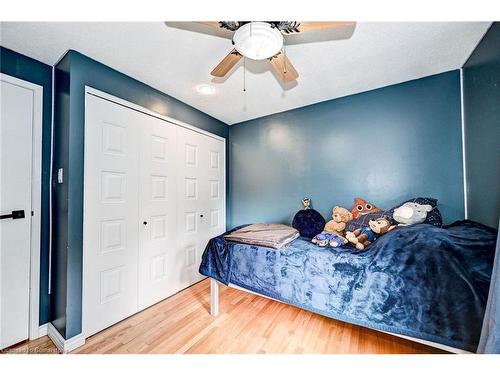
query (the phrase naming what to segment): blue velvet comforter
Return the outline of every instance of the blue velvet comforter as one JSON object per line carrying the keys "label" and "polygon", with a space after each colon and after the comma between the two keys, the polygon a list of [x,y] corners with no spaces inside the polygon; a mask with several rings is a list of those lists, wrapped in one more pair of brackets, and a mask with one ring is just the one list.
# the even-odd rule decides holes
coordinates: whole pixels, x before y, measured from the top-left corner
{"label": "blue velvet comforter", "polygon": [[199,272],[226,284],[230,283],[293,305],[336,319],[367,327],[423,339],[470,351],[476,351],[479,339],[487,297],[495,249],[496,231],[471,221],[462,221],[443,228],[424,224],[398,228],[381,237],[364,251],[359,251],[349,247],[335,249],[318,247],[305,238],[298,238],[286,249],[275,249],[225,242],[222,236],[211,239],[204,252]]}

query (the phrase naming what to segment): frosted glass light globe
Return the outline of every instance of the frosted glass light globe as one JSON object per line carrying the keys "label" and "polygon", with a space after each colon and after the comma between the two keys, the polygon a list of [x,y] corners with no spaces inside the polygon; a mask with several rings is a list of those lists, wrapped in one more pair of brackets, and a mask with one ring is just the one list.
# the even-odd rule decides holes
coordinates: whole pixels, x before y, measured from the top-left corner
{"label": "frosted glass light globe", "polygon": [[265,22],[251,22],[244,25],[237,29],[233,37],[233,41],[236,49],[240,54],[254,60],[261,60],[270,58],[279,52],[283,45],[283,37],[280,31],[276,28]]}

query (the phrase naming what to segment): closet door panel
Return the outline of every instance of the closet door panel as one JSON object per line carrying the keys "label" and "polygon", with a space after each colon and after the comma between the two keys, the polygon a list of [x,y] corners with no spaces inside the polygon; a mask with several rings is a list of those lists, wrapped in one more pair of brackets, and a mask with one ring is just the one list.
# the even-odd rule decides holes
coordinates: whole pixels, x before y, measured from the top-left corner
{"label": "closet door panel", "polygon": [[140,142],[140,197],[139,206],[141,227],[140,234],[139,265],[139,309],[143,309],[161,300],[178,291],[175,286],[175,262],[177,241],[176,236],[177,227],[176,206],[177,187],[176,172],[176,129],[174,125],[159,119],[145,115],[145,120],[141,129]]}
{"label": "closet door panel", "polygon": [[91,95],[86,96],[85,181],[84,238],[84,335],[89,336],[135,313],[137,309],[138,206],[138,161],[139,152],[137,138],[141,117],[137,112]]}
{"label": "closet door panel", "polygon": [[207,214],[207,220],[205,221],[206,229],[206,236],[205,241],[208,242],[208,240],[221,234],[225,231],[225,157],[225,144],[221,141],[210,137],[206,137],[205,144],[203,151],[205,154],[203,167],[206,171],[206,180],[203,182],[207,185],[206,192],[204,210]]}
{"label": "closet door panel", "polygon": [[198,271],[202,253],[205,246],[207,213],[205,211],[205,200],[208,195],[207,176],[205,165],[207,161],[205,137],[197,132],[178,127],[177,132],[178,145],[177,149],[178,193],[178,201],[177,220],[179,228],[178,233],[178,244],[175,268],[176,272],[176,284],[180,290],[200,280],[201,276]]}

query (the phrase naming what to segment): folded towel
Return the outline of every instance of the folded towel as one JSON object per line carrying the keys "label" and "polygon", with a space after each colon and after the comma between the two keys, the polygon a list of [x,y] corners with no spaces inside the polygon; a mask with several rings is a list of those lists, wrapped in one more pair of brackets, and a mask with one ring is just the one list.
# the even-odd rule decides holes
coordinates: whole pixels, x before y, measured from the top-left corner
{"label": "folded towel", "polygon": [[225,236],[224,239],[228,241],[249,244],[259,246],[270,247],[279,249],[287,246],[294,240],[299,237],[299,233],[295,228],[281,224],[253,224],[237,230]]}

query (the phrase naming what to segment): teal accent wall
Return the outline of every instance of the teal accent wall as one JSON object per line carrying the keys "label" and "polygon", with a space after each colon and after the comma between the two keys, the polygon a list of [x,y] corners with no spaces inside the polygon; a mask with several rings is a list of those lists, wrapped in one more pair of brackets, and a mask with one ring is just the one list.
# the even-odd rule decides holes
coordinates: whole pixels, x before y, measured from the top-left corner
{"label": "teal accent wall", "polygon": [[466,170],[468,217],[489,226],[498,228],[500,209],[500,22],[495,22],[490,28],[463,67],[463,91],[464,95]]}
{"label": "teal accent wall", "polygon": [[50,229],[50,211],[49,207],[50,201],[50,175],[51,141],[52,101],[52,67],[41,62],[6,48],[0,46],[0,72],[42,86],[43,90],[42,147],[41,212],[37,214],[41,221],[40,254],[40,298],[39,321],[40,325],[47,323],[49,320],[50,298],[48,293]]}
{"label": "teal accent wall", "polygon": [[390,208],[408,198],[419,196],[436,197],[446,223],[464,218],[464,205],[461,128],[460,71],[449,72],[320,103],[229,126],[230,149],[229,158],[230,227],[245,223],[266,222],[290,223],[295,212],[300,209],[302,197],[310,197],[315,208],[329,219],[334,204],[352,208],[354,197],[362,197],[383,208]]}
{"label": "teal accent wall", "polygon": [[54,211],[55,219],[54,236],[57,236],[54,264],[56,268],[53,273],[59,278],[57,294],[54,299],[53,323],[63,336],[67,339],[81,333],[82,307],[82,250],[83,228],[83,186],[85,86],[89,86],[165,115],[227,138],[228,134],[228,125],[186,104],[78,52],[70,50],[56,67],[55,112],[55,147],[54,170],[65,166],[65,183],[56,185],[54,196],[59,205]]}

